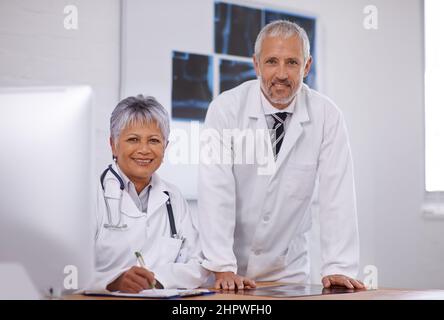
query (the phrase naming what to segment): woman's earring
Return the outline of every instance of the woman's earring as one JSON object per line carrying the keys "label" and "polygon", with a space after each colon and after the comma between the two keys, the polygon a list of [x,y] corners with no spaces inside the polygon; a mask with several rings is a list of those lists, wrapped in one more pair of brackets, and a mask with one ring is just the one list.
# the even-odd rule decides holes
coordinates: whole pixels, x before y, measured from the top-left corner
{"label": "woman's earring", "polygon": [[112,157],[114,162],[117,162],[117,157],[113,155],[113,157]]}

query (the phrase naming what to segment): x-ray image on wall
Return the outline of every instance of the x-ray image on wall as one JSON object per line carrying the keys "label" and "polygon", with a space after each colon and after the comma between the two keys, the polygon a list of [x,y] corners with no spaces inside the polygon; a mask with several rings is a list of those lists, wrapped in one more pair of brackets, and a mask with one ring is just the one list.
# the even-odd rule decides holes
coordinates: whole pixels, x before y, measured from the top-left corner
{"label": "x-ray image on wall", "polygon": [[[293,21],[305,29],[309,38],[311,47],[311,55],[316,58],[316,18],[268,9],[259,9],[231,4],[215,1],[215,7],[214,27],[215,33],[215,49],[216,53],[235,56],[252,57],[256,38],[262,27],[271,22],[279,19]],[[310,71],[304,82],[312,88],[317,89],[317,79],[316,81],[317,68],[315,59]]]}
{"label": "x-ray image on wall", "polygon": [[256,75],[253,64],[252,62],[238,61],[221,59],[219,66],[219,75],[220,83],[219,81],[220,89],[220,93],[227,90],[231,89],[237,86],[246,81],[251,80],[256,78]]}
{"label": "x-ray image on wall", "polygon": [[261,10],[247,7],[224,3],[219,2],[215,2],[215,26],[214,30],[215,34],[215,49],[216,53],[224,54],[247,57],[252,57],[254,50],[254,42],[261,28],[263,14]]}
{"label": "x-ray image on wall", "polygon": [[[315,38],[316,22],[315,18],[308,17],[275,11],[269,10],[265,10],[265,24],[269,23],[276,20],[286,20],[294,22],[303,28],[307,33],[309,39],[310,45],[310,52],[313,57],[317,56],[316,55],[316,45]],[[310,87],[316,89],[317,86],[316,81],[316,63],[312,63],[311,69],[304,81]]]}
{"label": "x-ray image on wall", "polygon": [[213,85],[213,57],[211,56],[174,51],[173,54],[173,66],[172,105],[172,119],[195,120],[204,121],[208,106],[212,99]]}

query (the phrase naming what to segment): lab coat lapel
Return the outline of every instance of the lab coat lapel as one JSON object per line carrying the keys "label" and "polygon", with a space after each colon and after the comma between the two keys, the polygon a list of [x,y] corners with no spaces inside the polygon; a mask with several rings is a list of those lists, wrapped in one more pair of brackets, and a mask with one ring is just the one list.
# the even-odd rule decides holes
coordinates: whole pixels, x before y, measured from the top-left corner
{"label": "lab coat lapel", "polygon": [[122,200],[121,209],[124,214],[131,217],[140,217],[146,215],[142,212],[141,212],[132,199],[127,191],[123,192]]}
{"label": "lab coat lapel", "polygon": [[[255,85],[249,91],[247,99],[248,103],[247,107],[248,109],[247,113],[249,118],[249,123],[248,127],[257,130],[263,130],[263,134],[259,134],[255,131],[255,137],[264,137],[264,145],[266,149],[263,154],[270,156],[267,157],[267,161],[274,161],[272,147],[271,138],[269,132],[269,130],[264,113],[260,96],[260,83],[258,80]],[[255,148],[262,147],[257,145],[262,142],[255,139],[256,144]]]}
{"label": "lab coat lapel", "polygon": [[247,108],[247,112],[248,116],[251,120],[255,121],[255,126],[252,126],[252,128],[259,129],[268,129],[263,110],[260,97],[260,85],[258,80],[255,85],[251,87],[248,93],[248,97],[247,97],[246,101],[248,101]]}
{"label": "lab coat lapel", "polygon": [[[168,191],[167,187],[158,176],[157,174],[153,174],[151,183],[152,187],[149,194],[147,213],[149,215],[153,213],[161,206],[167,202],[168,196],[162,191]],[[128,192],[124,191],[123,193],[122,200],[121,209],[124,214],[131,217],[140,217],[145,215],[145,213],[141,212],[136,205],[133,200],[130,196]]]}
{"label": "lab coat lapel", "polygon": [[168,198],[168,196],[163,192],[165,191],[169,191],[167,187],[162,181],[157,174],[154,173],[152,177],[152,182],[151,180],[152,187],[150,191],[150,194],[148,204],[148,210],[147,208],[148,215],[151,215],[163,205],[165,204]]}
{"label": "lab coat lapel", "polygon": [[[131,198],[129,194],[126,190],[124,190],[122,195],[121,204],[121,212],[127,216],[134,217],[140,217],[144,215],[138,208],[134,202]],[[106,178],[109,178],[114,180],[117,182],[113,185],[113,189],[108,189],[111,191],[106,191],[107,193],[113,191],[114,191],[114,193],[113,197],[117,199],[120,195],[119,183],[116,177],[110,172],[109,171]],[[119,172],[116,165],[113,162],[112,166],[115,172]],[[117,198],[117,193],[119,195]]]}
{"label": "lab coat lapel", "polygon": [[276,163],[276,172],[285,161],[285,160],[289,155],[291,151],[303,133],[302,123],[309,121],[309,119],[306,102],[306,89],[304,85],[300,91],[297,95],[295,109],[289,124],[288,129],[285,130],[285,134],[279,154]]}

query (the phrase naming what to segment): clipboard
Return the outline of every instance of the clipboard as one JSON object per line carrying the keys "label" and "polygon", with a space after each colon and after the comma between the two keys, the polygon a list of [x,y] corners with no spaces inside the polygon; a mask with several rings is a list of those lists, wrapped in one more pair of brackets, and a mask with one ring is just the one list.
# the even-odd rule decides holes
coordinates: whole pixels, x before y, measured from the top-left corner
{"label": "clipboard", "polygon": [[216,292],[205,289],[150,289],[148,290],[144,290],[138,293],[133,293],[113,292],[105,290],[101,291],[84,291],[82,295],[91,296],[104,296],[120,298],[135,298],[158,299],[173,299],[180,298],[213,294]]}

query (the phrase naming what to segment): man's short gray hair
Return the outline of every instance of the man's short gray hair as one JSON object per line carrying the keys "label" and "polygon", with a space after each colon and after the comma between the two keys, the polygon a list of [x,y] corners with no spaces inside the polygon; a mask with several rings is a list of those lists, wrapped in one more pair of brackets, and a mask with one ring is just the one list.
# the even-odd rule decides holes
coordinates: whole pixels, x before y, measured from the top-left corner
{"label": "man's short gray hair", "polygon": [[168,139],[170,130],[169,123],[169,116],[167,112],[159,102],[154,97],[141,95],[137,95],[126,98],[119,102],[111,114],[110,123],[110,129],[111,137],[116,144],[117,142],[122,130],[129,125],[142,124],[153,122],[157,123],[160,130],[166,143]]}
{"label": "man's short gray hair", "polygon": [[266,25],[260,32],[257,37],[255,44],[255,57],[259,60],[263,42],[265,38],[270,37],[279,37],[288,38],[293,36],[298,35],[302,41],[304,58],[304,63],[308,60],[310,56],[310,45],[308,37],[306,31],[301,27],[297,24],[289,21],[283,20],[276,20]]}

